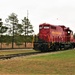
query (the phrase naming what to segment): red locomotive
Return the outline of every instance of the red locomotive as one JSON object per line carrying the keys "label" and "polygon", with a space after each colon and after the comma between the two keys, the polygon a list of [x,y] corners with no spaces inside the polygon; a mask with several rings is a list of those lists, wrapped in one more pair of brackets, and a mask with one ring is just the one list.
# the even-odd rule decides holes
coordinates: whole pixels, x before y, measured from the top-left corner
{"label": "red locomotive", "polygon": [[69,27],[65,27],[64,25],[60,25],[56,26],[51,24],[43,23],[44,24],[40,24],[39,27],[39,31],[38,40],[36,40],[36,36],[35,35],[34,48],[35,50],[39,50],[43,52],[45,51],[56,50],[66,49],[70,49],[75,47],[75,41],[73,37],[73,33],[72,30],[69,29]]}

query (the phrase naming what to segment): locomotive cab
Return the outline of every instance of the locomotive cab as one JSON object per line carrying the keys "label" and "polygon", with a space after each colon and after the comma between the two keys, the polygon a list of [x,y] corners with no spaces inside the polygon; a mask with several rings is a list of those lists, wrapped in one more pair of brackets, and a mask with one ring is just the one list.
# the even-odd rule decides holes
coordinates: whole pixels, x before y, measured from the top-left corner
{"label": "locomotive cab", "polygon": [[44,25],[40,25],[39,28],[39,39],[45,42],[48,42],[49,41],[50,31],[50,25],[46,24],[48,25],[45,24]]}

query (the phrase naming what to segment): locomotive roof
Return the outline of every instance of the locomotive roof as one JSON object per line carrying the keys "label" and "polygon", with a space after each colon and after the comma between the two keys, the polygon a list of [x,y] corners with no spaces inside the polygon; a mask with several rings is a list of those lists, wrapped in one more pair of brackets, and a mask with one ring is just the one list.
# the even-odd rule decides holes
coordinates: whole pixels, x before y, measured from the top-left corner
{"label": "locomotive roof", "polygon": [[43,25],[51,26],[55,26],[55,27],[59,26],[65,28],[67,28],[63,25],[55,25],[47,23],[43,23],[38,26],[45,26]]}
{"label": "locomotive roof", "polygon": [[63,25],[55,25],[47,23],[43,23],[38,26],[47,26],[45,25],[49,26],[60,27],[64,29],[65,30],[73,31],[71,30],[70,29],[70,28]]}
{"label": "locomotive roof", "polygon": [[55,26],[57,25],[53,25],[48,23],[43,23],[38,26],[45,26],[43,25],[51,26]]}

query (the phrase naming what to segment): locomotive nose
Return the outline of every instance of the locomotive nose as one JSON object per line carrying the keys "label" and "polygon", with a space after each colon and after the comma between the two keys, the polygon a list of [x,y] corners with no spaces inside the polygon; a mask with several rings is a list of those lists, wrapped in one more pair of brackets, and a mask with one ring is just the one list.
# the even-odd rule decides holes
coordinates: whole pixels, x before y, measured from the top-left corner
{"label": "locomotive nose", "polygon": [[43,34],[39,37],[46,42],[48,41],[48,35],[47,34]]}

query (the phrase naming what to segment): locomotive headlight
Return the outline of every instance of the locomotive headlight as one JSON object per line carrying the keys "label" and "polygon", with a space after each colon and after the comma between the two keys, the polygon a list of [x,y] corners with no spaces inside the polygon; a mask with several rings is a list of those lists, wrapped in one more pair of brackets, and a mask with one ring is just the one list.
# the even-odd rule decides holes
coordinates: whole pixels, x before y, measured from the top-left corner
{"label": "locomotive headlight", "polygon": [[70,31],[67,32],[70,33]]}

